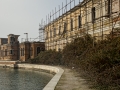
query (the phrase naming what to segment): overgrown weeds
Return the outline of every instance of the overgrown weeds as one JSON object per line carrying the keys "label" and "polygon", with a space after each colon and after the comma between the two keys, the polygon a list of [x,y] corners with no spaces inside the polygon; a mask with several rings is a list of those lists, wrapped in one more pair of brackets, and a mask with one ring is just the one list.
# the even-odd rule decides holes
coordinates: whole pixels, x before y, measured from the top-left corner
{"label": "overgrown weeds", "polygon": [[85,72],[87,77],[92,79],[95,83],[95,84],[99,86],[98,89],[103,90],[120,90],[120,37],[116,37],[112,39],[102,40],[103,41],[94,42],[94,48],[93,45],[93,38],[89,35],[84,36],[86,37],[79,37],[75,39],[75,40],[70,43],[67,44],[65,48],[64,48],[62,52],[58,52],[50,50],[48,51],[44,51],[39,54],[35,59],[31,60],[30,59],[31,63],[49,64],[58,65],[66,65],[71,67],[75,67],[76,70],[77,68],[80,73],[79,68]]}

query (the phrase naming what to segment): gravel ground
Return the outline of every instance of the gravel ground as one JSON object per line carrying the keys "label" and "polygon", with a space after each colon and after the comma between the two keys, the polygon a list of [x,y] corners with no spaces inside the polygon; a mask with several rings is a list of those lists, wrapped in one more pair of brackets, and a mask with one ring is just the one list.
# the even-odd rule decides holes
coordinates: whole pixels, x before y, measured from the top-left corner
{"label": "gravel ground", "polygon": [[96,89],[91,89],[90,86],[89,84],[88,86],[87,80],[82,78],[83,77],[79,77],[81,76],[73,69],[71,69],[63,67],[61,68],[64,69],[64,72],[62,76],[55,89],[55,90],[94,90]]}

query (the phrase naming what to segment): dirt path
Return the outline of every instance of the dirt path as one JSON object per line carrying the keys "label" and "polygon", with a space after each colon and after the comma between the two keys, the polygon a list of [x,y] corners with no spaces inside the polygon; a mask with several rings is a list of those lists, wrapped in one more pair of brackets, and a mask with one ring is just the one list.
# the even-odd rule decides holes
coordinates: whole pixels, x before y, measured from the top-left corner
{"label": "dirt path", "polygon": [[75,70],[62,67],[64,70],[64,72],[62,76],[55,89],[56,90],[92,90],[94,89],[90,89],[85,79],[84,79],[79,76],[77,72],[75,72]]}

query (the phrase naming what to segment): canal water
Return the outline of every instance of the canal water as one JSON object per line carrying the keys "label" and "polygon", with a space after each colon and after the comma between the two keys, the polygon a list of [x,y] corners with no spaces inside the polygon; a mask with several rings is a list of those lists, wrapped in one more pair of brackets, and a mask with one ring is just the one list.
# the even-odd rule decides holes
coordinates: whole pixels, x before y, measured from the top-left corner
{"label": "canal water", "polygon": [[0,90],[42,90],[51,79],[53,76],[54,75],[50,74],[43,72],[29,70],[15,69],[10,69],[0,68]]}

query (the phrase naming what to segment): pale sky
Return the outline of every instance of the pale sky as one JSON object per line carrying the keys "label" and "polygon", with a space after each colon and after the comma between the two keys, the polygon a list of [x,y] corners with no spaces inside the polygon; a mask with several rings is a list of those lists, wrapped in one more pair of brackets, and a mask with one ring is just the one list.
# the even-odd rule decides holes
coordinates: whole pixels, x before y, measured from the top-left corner
{"label": "pale sky", "polygon": [[[0,0],[0,38],[7,38],[8,33],[9,34],[13,34],[20,35],[19,40],[21,43],[21,38],[25,38],[26,37],[24,33],[28,33],[28,37],[31,38],[35,38],[39,36],[39,29],[38,31],[39,27],[39,23],[41,23],[42,17],[46,22],[46,15],[50,14],[50,11],[51,13],[53,9],[55,12],[55,6],[56,8],[56,12],[58,9],[58,5],[62,6],[62,2],[63,2],[65,6],[66,3],[66,0]],[[76,1],[75,4],[77,5],[79,2],[79,0],[74,0]],[[67,0],[67,2],[70,2],[70,0]],[[73,6],[73,3],[72,4]]]}

